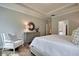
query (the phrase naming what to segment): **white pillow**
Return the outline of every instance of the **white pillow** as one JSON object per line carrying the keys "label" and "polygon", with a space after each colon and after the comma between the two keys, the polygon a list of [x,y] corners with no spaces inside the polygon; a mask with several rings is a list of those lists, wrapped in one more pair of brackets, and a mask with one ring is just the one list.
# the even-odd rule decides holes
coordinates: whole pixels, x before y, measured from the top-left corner
{"label": "white pillow", "polygon": [[77,28],[77,29],[73,31],[72,35],[73,39],[72,42],[77,45],[79,45],[79,28]]}

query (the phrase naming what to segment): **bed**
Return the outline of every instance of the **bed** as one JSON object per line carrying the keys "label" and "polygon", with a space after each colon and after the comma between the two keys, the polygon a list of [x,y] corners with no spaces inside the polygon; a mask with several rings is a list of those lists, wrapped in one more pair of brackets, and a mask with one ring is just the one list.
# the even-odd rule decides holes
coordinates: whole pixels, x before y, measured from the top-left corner
{"label": "bed", "polygon": [[56,35],[50,35],[46,36],[43,36],[34,38],[34,39],[30,45],[30,48],[31,52],[37,56],[79,56],[79,46],[74,44],[72,41],[74,39],[70,36],[66,36]]}

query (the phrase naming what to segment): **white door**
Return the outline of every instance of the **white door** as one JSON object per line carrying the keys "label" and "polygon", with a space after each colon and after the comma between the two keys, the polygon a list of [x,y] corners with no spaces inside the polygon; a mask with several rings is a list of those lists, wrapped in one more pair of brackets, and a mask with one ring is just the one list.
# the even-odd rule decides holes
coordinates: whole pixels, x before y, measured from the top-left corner
{"label": "white door", "polygon": [[58,31],[59,33],[57,34],[62,35],[66,35],[67,28],[67,24],[63,21],[59,21],[58,26]]}

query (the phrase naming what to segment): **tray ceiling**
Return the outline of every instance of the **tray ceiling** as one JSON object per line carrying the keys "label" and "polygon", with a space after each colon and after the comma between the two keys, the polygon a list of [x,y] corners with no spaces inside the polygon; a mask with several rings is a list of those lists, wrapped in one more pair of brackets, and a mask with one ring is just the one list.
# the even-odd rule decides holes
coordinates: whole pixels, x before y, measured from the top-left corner
{"label": "tray ceiling", "polygon": [[79,4],[71,3],[18,3],[12,4],[14,3],[10,4],[6,3],[7,4],[0,4],[0,6],[13,10],[18,11],[22,13],[23,13],[33,16],[40,18],[45,18],[46,19],[50,17],[52,15],[57,15],[57,16],[65,14],[74,12],[79,11]]}
{"label": "tray ceiling", "polygon": [[48,13],[51,11],[53,11],[57,9],[62,7],[63,6],[67,5],[69,3],[35,3],[37,4],[33,3],[29,4],[30,3],[25,3],[24,5],[29,7],[41,13],[47,14]]}

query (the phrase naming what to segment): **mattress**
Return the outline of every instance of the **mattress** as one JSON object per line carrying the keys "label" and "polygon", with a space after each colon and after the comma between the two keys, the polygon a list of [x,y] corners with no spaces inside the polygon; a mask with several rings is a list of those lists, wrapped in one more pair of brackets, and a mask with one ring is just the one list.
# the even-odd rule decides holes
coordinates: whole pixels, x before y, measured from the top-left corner
{"label": "mattress", "polygon": [[[32,42],[30,46],[31,48],[31,50],[38,51],[40,54],[40,55],[47,56],[78,56],[79,54],[79,47],[75,45],[70,41],[72,41],[72,37],[70,36],[66,36],[52,35],[47,35],[49,36],[36,37]],[[33,52],[34,51],[32,51],[32,52]]]}

